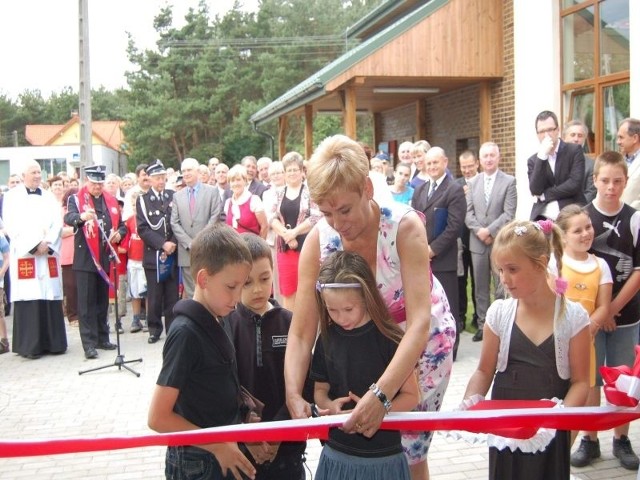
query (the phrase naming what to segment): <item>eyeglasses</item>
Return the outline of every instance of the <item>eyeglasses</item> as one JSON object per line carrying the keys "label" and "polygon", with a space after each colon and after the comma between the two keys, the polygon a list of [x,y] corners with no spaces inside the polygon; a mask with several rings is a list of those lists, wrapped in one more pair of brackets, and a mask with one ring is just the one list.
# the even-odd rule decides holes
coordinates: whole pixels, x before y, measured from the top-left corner
{"label": "eyeglasses", "polygon": [[289,168],[284,171],[287,173],[296,173],[301,171],[301,169],[297,168]]}
{"label": "eyeglasses", "polygon": [[556,131],[559,128],[557,127],[552,127],[542,130],[538,130],[537,133],[542,135]]}

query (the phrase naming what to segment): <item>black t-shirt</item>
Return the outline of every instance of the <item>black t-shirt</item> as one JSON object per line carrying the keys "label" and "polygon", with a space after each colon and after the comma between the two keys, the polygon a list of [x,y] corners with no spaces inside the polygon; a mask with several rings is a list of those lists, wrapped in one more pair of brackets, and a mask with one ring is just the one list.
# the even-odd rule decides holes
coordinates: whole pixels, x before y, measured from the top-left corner
{"label": "black t-shirt", "polygon": [[[329,399],[348,396],[349,390],[360,397],[366,394],[371,384],[377,381],[389,364],[397,348],[397,344],[383,336],[372,320],[366,324],[348,332],[335,324],[330,325],[326,342],[320,336],[316,342],[310,375],[312,380],[330,384]],[[360,434],[348,434],[337,428],[331,428],[329,434],[328,446],[344,453],[361,457],[382,457],[402,452],[399,432],[380,430],[370,439]],[[343,411],[356,407],[353,403],[343,405]]]}
{"label": "black t-shirt", "polygon": [[201,428],[206,428],[239,423],[240,419],[234,347],[220,324],[200,303],[192,300],[181,300],[173,307],[176,316],[171,325],[163,350],[163,365],[157,381],[157,385],[173,387],[180,391],[173,411]]}
{"label": "black t-shirt", "polygon": [[[640,221],[640,213],[628,205],[624,204],[620,211],[615,215],[608,215],[596,208],[591,202],[586,208],[594,229],[594,240],[590,252],[604,259],[610,268],[613,280],[612,298],[616,297],[633,271],[640,268],[640,242],[638,242]],[[620,326],[636,324],[640,319],[640,302],[639,295],[637,292],[622,309],[619,317],[616,317],[616,324]]]}
{"label": "black t-shirt", "polygon": [[[261,316],[240,303],[235,310],[223,319],[224,328],[229,334],[235,347],[240,384],[265,404],[261,421],[286,420],[290,417],[285,401],[284,360],[287,343],[287,337],[293,313],[271,300],[273,307]],[[306,442],[282,442],[277,456],[298,455],[304,453]],[[304,397],[312,402],[312,395],[310,385],[306,385]]]}

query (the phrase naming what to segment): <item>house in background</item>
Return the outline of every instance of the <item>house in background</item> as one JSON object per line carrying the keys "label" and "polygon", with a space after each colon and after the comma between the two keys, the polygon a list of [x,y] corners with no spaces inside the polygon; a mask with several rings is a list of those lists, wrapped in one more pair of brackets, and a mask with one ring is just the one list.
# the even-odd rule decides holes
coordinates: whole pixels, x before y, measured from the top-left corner
{"label": "house in background", "polygon": [[[10,173],[20,173],[22,164],[29,160],[35,160],[40,164],[44,179],[65,170],[70,175],[77,174],[81,179],[80,164],[80,121],[77,114],[73,114],[71,119],[65,125],[26,125],[25,137],[30,146],[0,148],[0,184],[5,184]],[[123,132],[124,121],[92,121],[92,159],[94,164],[106,165],[107,172],[122,175],[127,171],[126,143]]]}
{"label": "house in background", "polygon": [[451,171],[459,177],[457,157],[465,149],[477,150],[485,141],[494,141],[500,146],[502,169],[516,176],[518,188],[518,218],[528,218],[532,200],[528,187],[526,159],[537,150],[538,142],[535,130],[535,115],[544,110],[554,110],[561,123],[580,118],[589,128],[589,145],[591,154],[614,149],[618,123],[626,117],[640,117],[640,31],[640,0],[386,0],[345,32],[347,39],[359,41],[358,45],[252,115],[250,119],[255,128],[277,121],[279,157],[287,151],[287,131],[290,117],[303,117],[305,126],[305,157],[309,157],[321,138],[312,138],[315,115],[331,113],[343,117],[343,133],[355,139],[358,115],[372,115],[374,128],[374,148],[386,151],[393,159],[400,142],[424,139],[446,150]]}

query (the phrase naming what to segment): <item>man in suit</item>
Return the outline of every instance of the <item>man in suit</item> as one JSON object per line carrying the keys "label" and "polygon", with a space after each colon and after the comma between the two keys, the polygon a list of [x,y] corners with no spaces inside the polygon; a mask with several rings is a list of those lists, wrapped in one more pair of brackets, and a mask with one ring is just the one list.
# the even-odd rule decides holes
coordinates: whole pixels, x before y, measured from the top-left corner
{"label": "man in suit", "polygon": [[117,347],[109,341],[108,313],[109,301],[110,273],[115,251],[114,245],[117,245],[126,234],[127,230],[122,220],[117,199],[103,190],[106,168],[102,165],[85,167],[86,182],[76,195],[70,196],[63,222],[79,230],[75,235],[73,268],[77,280],[79,326],[81,339],[86,359],[94,359],[98,357],[97,349],[113,350]]}
{"label": "man in suit", "polygon": [[[574,143],[580,145],[583,149],[588,135],[588,128],[582,121],[575,119],[565,123],[563,134],[563,141],[567,143]],[[593,180],[593,176],[594,160],[591,158],[585,155],[585,168],[583,189],[586,203],[591,202],[595,197],[597,192]]]}
{"label": "man in suit", "polygon": [[[460,318],[463,329],[466,323],[468,303],[467,288],[469,273],[471,274],[471,283],[472,301],[474,306],[474,310],[472,320],[472,325],[477,328],[477,317],[475,301],[475,282],[473,278],[473,271],[471,257],[471,253],[469,247],[470,232],[466,224],[463,224],[461,236],[459,242],[459,246],[462,270],[458,272],[458,290],[459,294],[458,299]],[[456,180],[463,188],[465,195],[468,194],[471,183],[478,175],[479,164],[475,154],[470,150],[466,150],[459,155],[459,166],[463,176]]]}
{"label": "man in suit", "polygon": [[624,155],[629,167],[628,174],[628,181],[622,196],[622,200],[637,210],[640,210],[640,119],[628,118],[621,122],[617,135],[617,143],[621,153]]}
{"label": "man in suit", "polygon": [[220,163],[215,167],[215,171],[216,187],[220,195],[221,201],[224,203],[225,196],[226,192],[230,190],[229,188],[227,176],[228,176],[229,167],[225,163]]}
{"label": "man in suit", "polygon": [[472,341],[481,341],[483,337],[483,329],[490,300],[491,281],[493,277],[496,298],[503,298],[503,290],[500,286],[498,276],[492,272],[490,258],[493,242],[499,230],[514,218],[517,205],[516,181],[514,177],[499,170],[500,154],[498,145],[492,142],[486,142],[480,147],[479,154],[480,161],[483,171],[472,183],[467,198],[467,209],[465,222],[470,231],[470,238],[469,242],[472,259],[476,301],[476,312],[478,316],[478,330],[474,336]]}
{"label": "man in suit", "polygon": [[194,282],[190,270],[190,250],[192,241],[199,232],[207,226],[216,223],[219,219],[222,208],[222,203],[217,188],[199,181],[198,170],[198,161],[193,158],[187,158],[182,162],[181,167],[185,187],[175,194],[173,198],[173,205],[171,211],[171,228],[178,242],[178,265],[180,269],[186,297],[193,298]]}
{"label": "man in suit", "polygon": [[538,138],[540,142],[538,152],[530,157],[527,162],[530,193],[535,197],[530,216],[531,220],[535,220],[547,218],[555,220],[560,210],[566,205],[575,203],[581,205],[586,204],[583,189],[583,182],[585,167],[585,159],[583,151],[579,145],[566,143],[559,138],[560,133],[557,117],[553,112],[544,111],[537,115],[535,125]]}
{"label": "man in suit", "polygon": [[146,172],[150,180],[151,188],[143,195],[139,196],[136,204],[137,226],[138,233],[144,244],[143,266],[147,283],[147,319],[149,334],[148,343],[153,344],[159,340],[163,330],[162,315],[165,321],[165,332],[167,332],[174,317],[173,308],[178,299],[177,248],[177,240],[171,228],[171,208],[174,192],[166,189],[166,172],[161,161],[158,160],[147,168]]}
{"label": "man in suit", "polygon": [[466,207],[465,194],[462,186],[447,175],[448,160],[443,149],[439,147],[433,147],[426,153],[425,164],[430,180],[417,188],[412,199],[412,207],[423,212],[426,218],[426,228],[429,245],[429,255],[433,274],[441,283],[449,301],[451,312],[456,320],[458,333],[454,350],[455,359],[461,329],[461,324],[457,302],[458,294],[457,265],[458,261],[457,240],[461,233],[464,222]]}

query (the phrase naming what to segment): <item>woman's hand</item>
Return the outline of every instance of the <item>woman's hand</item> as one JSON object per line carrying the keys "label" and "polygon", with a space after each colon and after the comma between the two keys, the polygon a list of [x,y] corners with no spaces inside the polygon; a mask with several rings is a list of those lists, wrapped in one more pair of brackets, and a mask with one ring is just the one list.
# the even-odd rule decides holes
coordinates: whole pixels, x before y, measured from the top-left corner
{"label": "woman's hand", "polygon": [[358,402],[347,421],[342,425],[342,430],[348,433],[360,433],[366,437],[370,438],[377,432],[384,418],[386,412],[382,403],[371,391],[368,391]]}
{"label": "woman's hand", "polygon": [[295,228],[287,228],[283,233],[282,237],[285,243],[289,244],[290,242],[295,241],[295,240],[297,236],[297,232]]}

